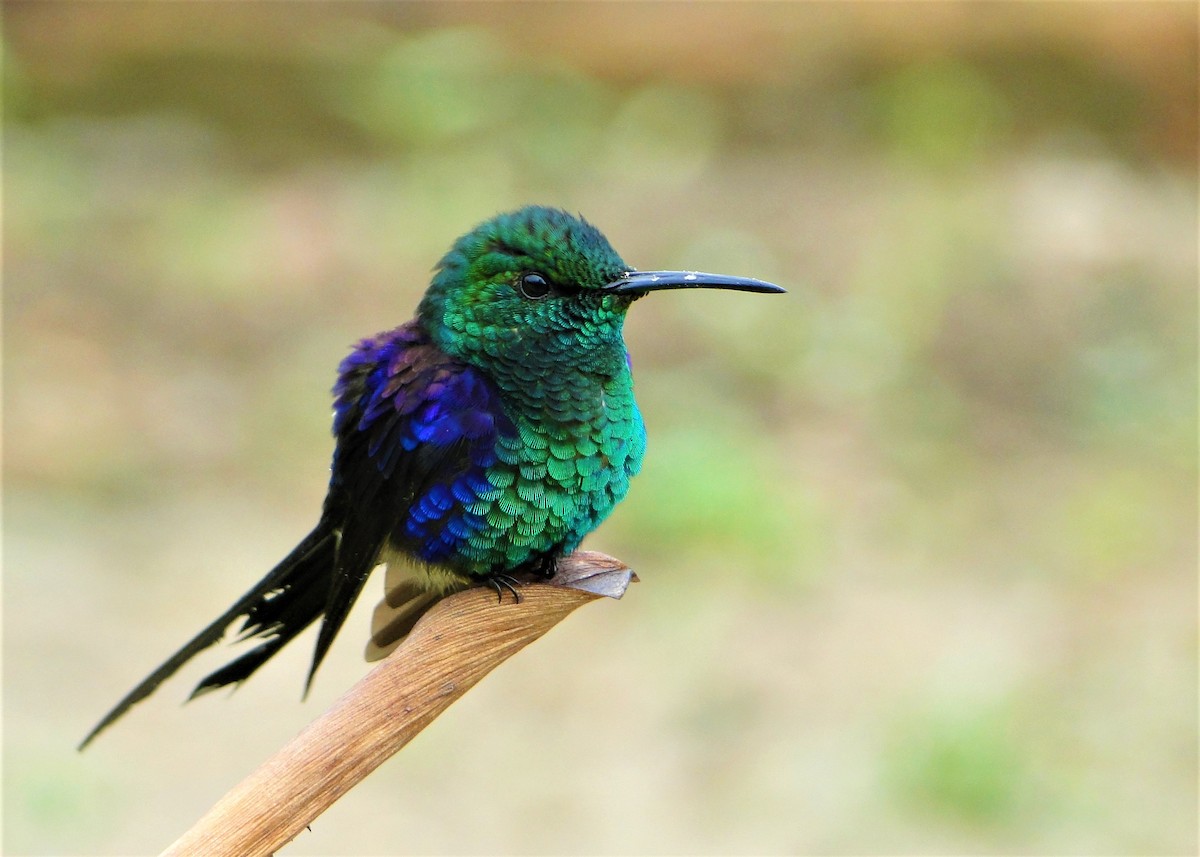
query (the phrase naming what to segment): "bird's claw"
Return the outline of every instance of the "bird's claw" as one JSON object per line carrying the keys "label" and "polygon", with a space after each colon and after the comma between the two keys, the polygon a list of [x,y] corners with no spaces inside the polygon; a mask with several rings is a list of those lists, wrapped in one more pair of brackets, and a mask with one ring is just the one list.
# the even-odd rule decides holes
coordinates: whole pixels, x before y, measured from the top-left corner
{"label": "bird's claw", "polygon": [[506,574],[500,573],[489,575],[485,580],[485,584],[494,590],[497,594],[499,603],[503,603],[503,595],[506,590],[513,595],[514,603],[520,603],[524,600],[518,588],[521,584],[518,580]]}

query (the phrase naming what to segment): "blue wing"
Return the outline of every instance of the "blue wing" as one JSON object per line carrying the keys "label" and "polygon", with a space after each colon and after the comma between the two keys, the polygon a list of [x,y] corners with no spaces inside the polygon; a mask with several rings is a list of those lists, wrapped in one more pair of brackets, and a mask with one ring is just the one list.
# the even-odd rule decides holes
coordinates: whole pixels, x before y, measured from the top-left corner
{"label": "blue wing", "polygon": [[382,547],[389,540],[421,561],[453,565],[457,546],[482,522],[461,511],[461,502],[496,491],[486,479],[486,469],[495,463],[499,435],[517,432],[506,415],[494,386],[481,373],[443,353],[413,321],[406,325],[361,342],[341,364],[335,394],[334,432],[337,439],[324,515],[339,533],[333,573],[312,668],[315,672],[376,562]]}

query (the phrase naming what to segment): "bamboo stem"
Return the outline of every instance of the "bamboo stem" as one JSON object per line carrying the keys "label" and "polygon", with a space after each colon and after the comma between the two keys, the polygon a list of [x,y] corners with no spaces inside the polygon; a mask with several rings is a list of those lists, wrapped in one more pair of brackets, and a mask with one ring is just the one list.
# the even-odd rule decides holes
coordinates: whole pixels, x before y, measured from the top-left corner
{"label": "bamboo stem", "polygon": [[630,581],[636,579],[631,570],[613,558],[594,552],[577,552],[560,560],[556,577],[550,583],[521,586],[522,603],[505,598],[502,604],[490,589],[475,587],[437,602],[417,624],[401,645],[324,713],[229,792],[161,855],[229,855],[233,857],[268,856],[291,840],[316,817],[404,745],[492,669],[542,635],[578,607],[602,595],[619,598]]}

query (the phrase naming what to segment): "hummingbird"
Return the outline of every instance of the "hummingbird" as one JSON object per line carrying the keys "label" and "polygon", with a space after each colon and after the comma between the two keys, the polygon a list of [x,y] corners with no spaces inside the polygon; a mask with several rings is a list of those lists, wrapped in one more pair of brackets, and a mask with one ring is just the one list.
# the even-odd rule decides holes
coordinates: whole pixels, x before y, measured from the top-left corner
{"label": "hummingbird", "polygon": [[[647,444],[644,424],[634,398],[631,365],[621,330],[632,303],[653,291],[702,287],[779,294],[785,290],[762,280],[686,271],[637,271],[626,264],[596,226],[555,207],[529,206],[488,219],[460,238],[438,264],[413,320],[359,342],[340,364],[334,391],[334,445],[329,486],[318,523],[267,575],[119,701],[82,741],[80,750],[199,652],[223,639],[230,625],[242,619],[238,641],[258,640],[257,646],[201,680],[190,697],[244,680],[311,624],[320,620],[306,691],[372,570],[385,563],[389,571],[388,603],[396,609],[380,643],[399,638],[441,597],[476,584],[519,599],[520,578],[551,578],[558,558],[572,552],[627,494],[631,478],[639,472]],[[404,569],[393,584],[393,569]]]}

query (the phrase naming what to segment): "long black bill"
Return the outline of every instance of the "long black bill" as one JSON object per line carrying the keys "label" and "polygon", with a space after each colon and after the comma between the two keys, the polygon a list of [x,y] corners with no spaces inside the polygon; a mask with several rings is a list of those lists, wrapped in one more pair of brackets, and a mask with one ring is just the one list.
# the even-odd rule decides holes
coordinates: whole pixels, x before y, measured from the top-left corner
{"label": "long black bill", "polygon": [[658,290],[692,288],[722,289],[763,293],[785,293],[785,289],[771,283],[751,278],[687,271],[630,271],[603,287],[604,291],[619,294],[642,294]]}

